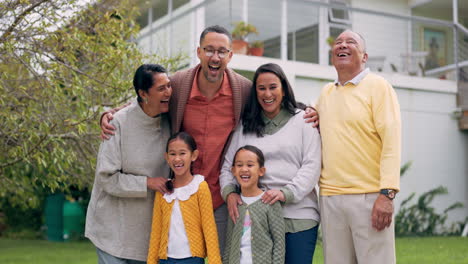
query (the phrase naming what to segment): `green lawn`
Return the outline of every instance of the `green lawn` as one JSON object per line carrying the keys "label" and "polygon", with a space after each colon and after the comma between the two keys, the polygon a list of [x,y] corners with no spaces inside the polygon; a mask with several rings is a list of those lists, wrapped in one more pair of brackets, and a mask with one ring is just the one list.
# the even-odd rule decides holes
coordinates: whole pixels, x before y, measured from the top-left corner
{"label": "green lawn", "polygon": [[[67,242],[63,243],[38,240],[13,240],[0,238],[0,263],[5,264],[52,264],[56,263],[73,264],[86,264],[97,263],[95,250],[92,244],[88,242]],[[426,238],[398,238],[396,243],[397,249],[397,262],[403,264],[407,263],[416,264],[422,263],[427,264],[437,264],[441,263],[448,264],[468,264],[468,238],[452,237],[430,237]],[[323,263],[323,259],[321,246],[319,243],[314,258],[314,263]]]}

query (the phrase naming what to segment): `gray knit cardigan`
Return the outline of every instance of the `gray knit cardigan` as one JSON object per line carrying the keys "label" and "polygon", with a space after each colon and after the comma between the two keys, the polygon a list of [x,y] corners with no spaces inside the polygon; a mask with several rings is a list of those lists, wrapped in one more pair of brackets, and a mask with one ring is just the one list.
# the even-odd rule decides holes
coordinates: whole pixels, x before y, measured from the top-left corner
{"label": "gray knit cardigan", "polygon": [[251,230],[251,242],[252,258],[253,264],[284,264],[285,258],[285,228],[281,205],[278,201],[274,205],[265,204],[260,199],[249,205],[243,204],[238,206],[239,213],[239,217],[236,225],[229,217],[228,224],[226,243],[223,259],[223,264],[240,264],[240,244],[246,211],[249,210],[252,223]]}

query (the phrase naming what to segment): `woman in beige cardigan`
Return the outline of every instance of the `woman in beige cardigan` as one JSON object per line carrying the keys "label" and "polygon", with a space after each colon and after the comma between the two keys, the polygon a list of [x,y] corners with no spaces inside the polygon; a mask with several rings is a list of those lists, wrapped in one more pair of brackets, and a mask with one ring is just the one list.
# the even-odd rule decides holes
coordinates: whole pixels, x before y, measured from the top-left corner
{"label": "woman in beige cardigan", "polygon": [[154,199],[154,191],[167,192],[165,185],[169,171],[164,158],[165,144],[170,135],[170,129],[167,115],[172,89],[170,81],[164,67],[156,64],[144,64],[137,69],[133,82],[137,97],[131,104],[115,114],[112,123],[116,129],[113,137],[102,142],[99,150],[94,185],[87,213],[85,236],[89,238],[97,248],[99,263],[145,263],[147,257],[149,236],[151,229],[152,208]]}

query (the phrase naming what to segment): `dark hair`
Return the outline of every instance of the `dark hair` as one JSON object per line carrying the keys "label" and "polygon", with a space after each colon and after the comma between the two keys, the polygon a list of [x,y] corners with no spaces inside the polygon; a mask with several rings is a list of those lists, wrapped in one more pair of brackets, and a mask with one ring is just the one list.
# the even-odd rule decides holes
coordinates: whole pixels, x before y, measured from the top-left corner
{"label": "dark hair", "polygon": [[[185,132],[180,132],[173,134],[168,140],[166,146],[166,153],[168,152],[169,144],[173,141],[178,139],[183,141],[189,148],[191,152],[197,150],[197,145],[194,138],[189,134]],[[172,180],[174,179],[174,174],[172,170],[170,170],[169,179],[165,184],[166,184],[166,188],[170,191],[174,189]]]}
{"label": "dark hair", "polygon": [[259,163],[259,168],[264,167],[265,160],[263,152],[258,148],[254,146],[250,145],[246,145],[244,146],[239,148],[236,152],[233,159],[233,163],[232,166],[234,166],[237,155],[241,150],[244,150],[249,151],[255,154],[256,154],[258,163]]}
{"label": "dark hair", "polygon": [[297,113],[296,110],[298,107],[292,88],[285,74],[279,65],[272,63],[268,63],[263,65],[262,65],[257,69],[253,78],[253,86],[251,90],[249,98],[245,107],[242,120],[243,128],[243,133],[256,133],[258,137],[262,137],[264,133],[265,124],[262,117],[262,108],[257,98],[257,93],[256,88],[257,80],[260,74],[267,73],[272,73],[276,75],[281,82],[282,88],[284,95],[282,105],[283,108],[293,115]]}
{"label": "dark hair", "polygon": [[226,35],[229,39],[229,43],[231,46],[232,42],[232,37],[230,33],[227,29],[223,27],[218,25],[213,25],[215,26],[210,26],[204,29],[200,36],[200,46],[203,40],[206,35],[207,34],[211,32],[222,34]]}
{"label": "dark hair", "polygon": [[134,86],[137,97],[138,102],[142,102],[142,99],[139,94],[139,90],[142,90],[146,92],[154,85],[154,75],[158,73],[162,73],[167,74],[167,70],[162,66],[158,64],[143,64],[136,70],[133,81],[133,86]]}

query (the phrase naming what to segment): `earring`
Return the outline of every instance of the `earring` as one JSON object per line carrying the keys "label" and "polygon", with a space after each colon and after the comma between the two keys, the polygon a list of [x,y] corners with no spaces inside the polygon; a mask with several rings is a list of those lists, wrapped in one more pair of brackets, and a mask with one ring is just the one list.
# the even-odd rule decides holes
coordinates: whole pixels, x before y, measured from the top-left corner
{"label": "earring", "polygon": [[146,104],[148,104],[148,98],[144,98],[145,105]]}

